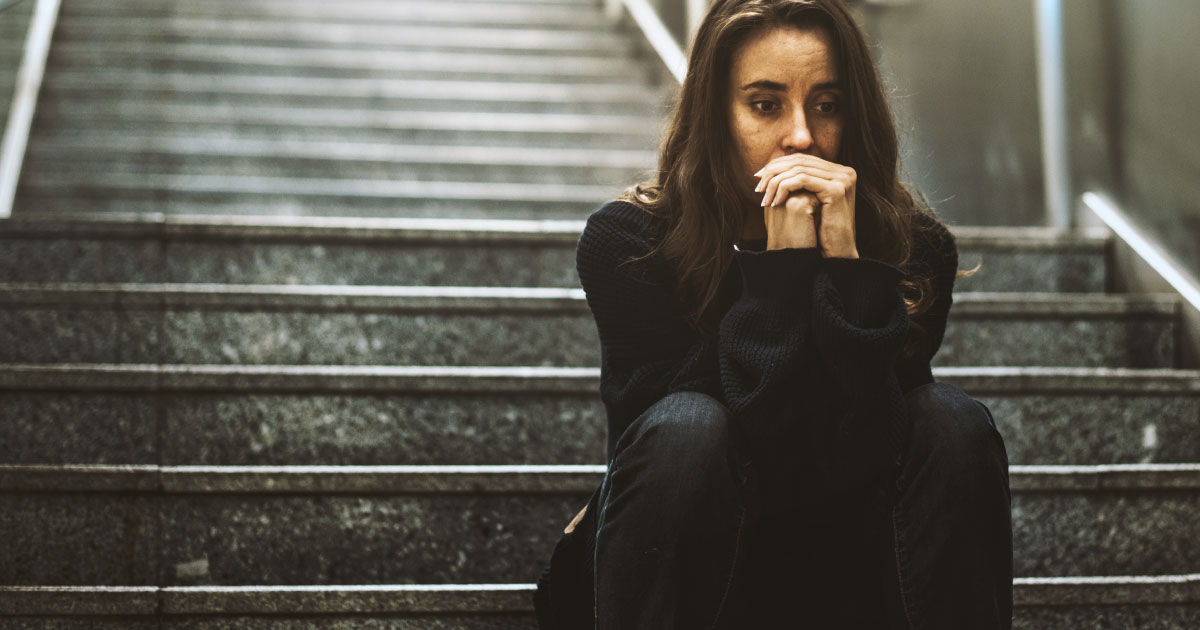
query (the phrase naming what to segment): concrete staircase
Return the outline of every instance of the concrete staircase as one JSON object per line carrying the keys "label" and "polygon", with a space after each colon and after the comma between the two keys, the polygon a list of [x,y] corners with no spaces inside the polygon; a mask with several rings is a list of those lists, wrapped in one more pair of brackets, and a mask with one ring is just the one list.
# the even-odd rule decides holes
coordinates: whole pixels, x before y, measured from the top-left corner
{"label": "concrete staircase", "polygon": [[[631,55],[633,38],[605,26],[597,8],[580,0],[422,2],[64,0],[14,218],[0,223],[0,628],[532,628],[531,586],[560,532],[602,475],[604,428],[594,330],[574,273],[573,248],[585,215],[653,162],[654,137],[670,90],[653,84],[654,66]],[[1200,628],[1200,372],[1178,369],[1178,304],[1172,296],[1109,294],[1108,237],[1092,232],[958,228],[963,264],[985,263],[978,276],[962,280],[937,373],[989,403],[1007,440],[1012,469],[1018,628]]]}

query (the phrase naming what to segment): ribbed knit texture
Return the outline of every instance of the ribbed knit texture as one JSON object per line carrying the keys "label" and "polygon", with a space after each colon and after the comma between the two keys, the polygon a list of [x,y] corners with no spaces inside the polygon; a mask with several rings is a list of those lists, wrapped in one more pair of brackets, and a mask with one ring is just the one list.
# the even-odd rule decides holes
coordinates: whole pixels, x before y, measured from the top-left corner
{"label": "ribbed knit texture", "polygon": [[[929,364],[943,337],[958,260],[953,238],[943,226],[922,214],[912,257],[914,267],[933,273],[934,305],[919,319],[920,342],[913,356],[901,357],[910,327],[898,286],[904,275],[897,268],[874,260],[822,259],[816,248],[736,253],[721,293],[726,297],[717,336],[703,336],[686,324],[671,266],[653,251],[662,235],[662,223],[628,202],[611,202],[592,214],[578,244],[577,268],[597,325],[602,352],[601,394],[609,420],[609,456],[618,437],[640,413],[670,392],[685,390],[705,392],[725,402],[739,423],[738,429],[759,459],[771,457],[782,437],[803,441],[804,427],[843,422],[827,414],[850,415],[863,427],[842,427],[842,432],[816,427],[807,433],[829,437],[851,430],[884,439],[891,454],[901,451],[907,432],[900,400],[904,391],[932,380]],[[794,458],[798,444],[789,444],[787,457]],[[853,453],[839,453],[837,459],[857,459]]]}
{"label": "ribbed knit texture", "polygon": [[[905,447],[910,426],[903,403],[903,392],[933,380],[929,363],[942,341],[958,264],[952,235],[931,217],[918,215],[911,267],[932,274],[935,297],[931,308],[916,322],[919,333],[913,354],[903,356],[910,325],[900,288],[904,273],[889,264],[867,259],[823,259],[816,248],[737,252],[723,281],[719,309],[722,314],[716,335],[702,335],[687,324],[673,269],[654,249],[663,235],[663,223],[632,204],[612,201],[591,215],[577,247],[577,269],[596,323],[602,352],[601,396],[607,412],[609,461],[618,438],[642,412],[672,391],[702,391],[724,402],[734,416],[735,434],[759,475],[763,511],[794,511],[819,521],[837,523],[864,494],[883,492]],[[591,558],[568,549],[591,549],[595,533],[593,523],[564,537],[540,590],[559,580],[590,585]],[[542,622],[542,628],[575,626],[560,620],[590,621],[579,603],[591,596],[582,587],[538,602],[539,612],[552,605],[559,623]]]}

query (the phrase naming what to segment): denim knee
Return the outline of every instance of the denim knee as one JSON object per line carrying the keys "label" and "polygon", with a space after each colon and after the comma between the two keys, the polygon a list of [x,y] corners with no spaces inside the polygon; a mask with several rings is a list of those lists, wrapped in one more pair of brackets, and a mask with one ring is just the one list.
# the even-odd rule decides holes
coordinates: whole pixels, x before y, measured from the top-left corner
{"label": "denim knee", "polygon": [[1007,458],[1002,439],[987,407],[953,386],[941,383],[934,383],[914,389],[905,396],[906,407],[912,423],[912,432],[909,444],[909,460],[922,460],[935,467],[940,473],[967,483],[981,472],[1000,467],[1007,476]]}
{"label": "denim knee", "polygon": [[713,482],[713,475],[732,475],[737,467],[731,460],[731,415],[722,403],[708,395],[695,392],[678,392],[665,397],[653,405],[629,426],[619,439],[615,449],[613,467],[637,466],[642,483],[666,484],[671,492],[688,494],[689,488],[700,494]]}

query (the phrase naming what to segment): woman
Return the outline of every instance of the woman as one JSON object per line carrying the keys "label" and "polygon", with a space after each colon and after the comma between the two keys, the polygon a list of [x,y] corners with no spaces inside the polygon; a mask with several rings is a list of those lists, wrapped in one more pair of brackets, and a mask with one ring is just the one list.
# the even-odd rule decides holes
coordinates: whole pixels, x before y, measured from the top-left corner
{"label": "woman", "polygon": [[1012,564],[1007,463],[1004,447],[986,408],[953,387],[934,383],[929,364],[943,337],[958,259],[951,234],[899,183],[895,129],[862,34],[840,0],[716,0],[698,31],[677,109],[660,155],[657,179],[593,213],[579,242],[576,262],[602,344],[601,392],[609,420],[608,471],[602,484],[561,538],[535,597],[542,629],[779,628],[1010,628]]}

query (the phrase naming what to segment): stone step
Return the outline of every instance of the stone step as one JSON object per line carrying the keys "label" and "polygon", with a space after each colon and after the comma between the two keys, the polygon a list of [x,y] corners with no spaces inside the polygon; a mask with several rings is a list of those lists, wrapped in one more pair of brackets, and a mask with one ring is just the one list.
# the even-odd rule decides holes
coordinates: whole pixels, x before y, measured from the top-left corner
{"label": "stone step", "polygon": [[485,218],[489,217],[566,219],[585,217],[600,204],[620,193],[620,186],[462,182],[403,181],[200,175],[92,175],[42,172],[23,175],[14,207],[21,212],[96,212],[136,210],[215,214],[273,214],[291,216],[391,216]]}
{"label": "stone step", "polygon": [[519,151],[500,147],[463,147],[432,145],[264,140],[256,141],[239,138],[211,138],[204,140],[167,136],[136,136],[115,133],[107,136],[73,137],[39,143],[29,147],[24,164],[27,172],[52,172],[57,169],[88,175],[114,174],[239,175],[243,176],[328,178],[603,185],[630,184],[644,178],[656,161],[651,151],[587,149],[523,149]]}
{"label": "stone step", "polygon": [[[239,110],[246,107],[297,107],[314,109],[402,111],[409,110],[485,113],[636,115],[662,117],[667,99],[663,88],[631,89],[627,86],[596,84],[499,81],[466,81],[311,77],[300,79],[267,75],[236,75],[166,72],[157,73],[81,72],[54,70],[46,77],[40,100],[42,105],[58,102],[88,104],[92,112],[106,109],[111,102],[132,102],[142,107],[164,104],[204,105],[225,110]],[[470,98],[457,96],[469,92]]]}
{"label": "stone step", "polygon": [[[601,479],[602,467],[267,467],[61,467],[0,465],[0,503],[11,520],[0,568],[0,583],[11,585],[249,585],[518,582],[535,580],[563,528]],[[1027,577],[1185,573],[1200,565],[1200,548],[1194,544],[1200,508],[1200,464],[1011,468],[1015,575]]]}
{"label": "stone step", "polygon": [[[330,617],[314,619],[311,615],[352,615],[361,623],[407,628],[406,620],[416,622],[411,628],[454,628],[465,630],[532,630],[537,627],[532,612],[533,583],[502,584],[418,585],[187,586],[65,587],[0,587],[0,614],[51,617],[64,628],[74,628],[69,620],[87,615],[88,628],[158,628],[160,619],[174,629],[174,622],[186,621],[188,629],[255,627],[267,618],[293,628],[327,627]],[[1013,587],[1014,627],[1029,630],[1105,627],[1192,630],[1200,614],[1200,574],[1177,575],[1049,578],[1015,578]]]}
{"label": "stone step", "polygon": [[[0,365],[0,462],[32,464],[308,465],[587,464],[604,462],[605,414],[599,399],[599,370],[593,368],[354,366],[86,365]],[[1200,371],[1075,368],[934,368],[937,379],[954,384],[986,403],[992,410],[1013,464],[1102,464],[1200,461],[1200,434],[1194,427],[1200,412]]]}
{"label": "stone step", "polygon": [[[578,287],[574,251],[583,223],[579,221],[496,221],[234,216],[166,216],[162,214],[95,216],[29,216],[39,210],[35,203],[0,223],[0,280],[22,282],[167,282],[300,284],[510,286]],[[954,227],[963,268],[983,264],[976,275],[956,281],[957,294],[975,291],[1056,292],[1104,292],[1106,285],[1106,236],[1096,232],[1060,233],[1052,230]],[[77,261],[66,268],[56,261]]]}
{"label": "stone step", "polygon": [[491,81],[502,80],[555,83],[601,83],[626,87],[649,83],[652,69],[627,57],[573,55],[560,57],[543,55],[384,51],[380,52],[358,49],[319,49],[270,46],[197,44],[171,44],[136,42],[120,48],[95,44],[62,45],[54,48],[48,61],[51,73],[101,71],[134,74],[171,72],[231,75],[262,75],[281,78],[327,77],[345,79],[433,79],[467,81]]}
{"label": "stone step", "polygon": [[73,0],[60,10],[60,21],[79,21],[118,16],[132,20],[145,21],[185,18],[218,18],[239,21],[270,20],[277,23],[314,22],[329,24],[467,24],[535,26],[600,29],[608,28],[609,24],[596,4],[579,2],[527,2],[483,3],[479,2],[446,4],[427,0],[398,2],[372,1],[339,2],[335,5],[323,3],[298,3],[281,0],[260,0],[250,3],[232,1],[183,3],[143,2],[101,2]]}
{"label": "stone step", "polygon": [[[582,290],[551,288],[291,285],[159,284],[0,284],[0,356],[0,363],[92,363],[406,365],[496,365],[599,366],[600,360],[595,327]],[[958,297],[937,363],[941,365],[1003,365],[1168,368],[1175,366],[1177,300],[1171,296],[1131,296],[967,293]]]}
{"label": "stone step", "polygon": [[322,49],[327,47],[356,48],[381,52],[399,50],[440,50],[519,51],[551,55],[574,54],[627,54],[633,49],[632,36],[590,28],[586,30],[495,25],[466,26],[421,24],[331,24],[320,21],[284,22],[269,19],[255,20],[232,20],[216,16],[174,17],[159,19],[136,19],[108,16],[58,22],[54,36],[56,44],[136,42],[260,44]]}
{"label": "stone step", "polygon": [[399,144],[421,144],[505,146],[515,149],[544,146],[648,150],[660,124],[652,117],[557,114],[437,112],[433,111],[384,111],[377,109],[343,110],[291,107],[214,107],[209,105],[163,104],[118,101],[104,105],[56,101],[39,105],[38,136],[43,140],[94,134],[97,130],[138,135],[189,135],[198,139],[223,138],[380,142],[387,141]]}

